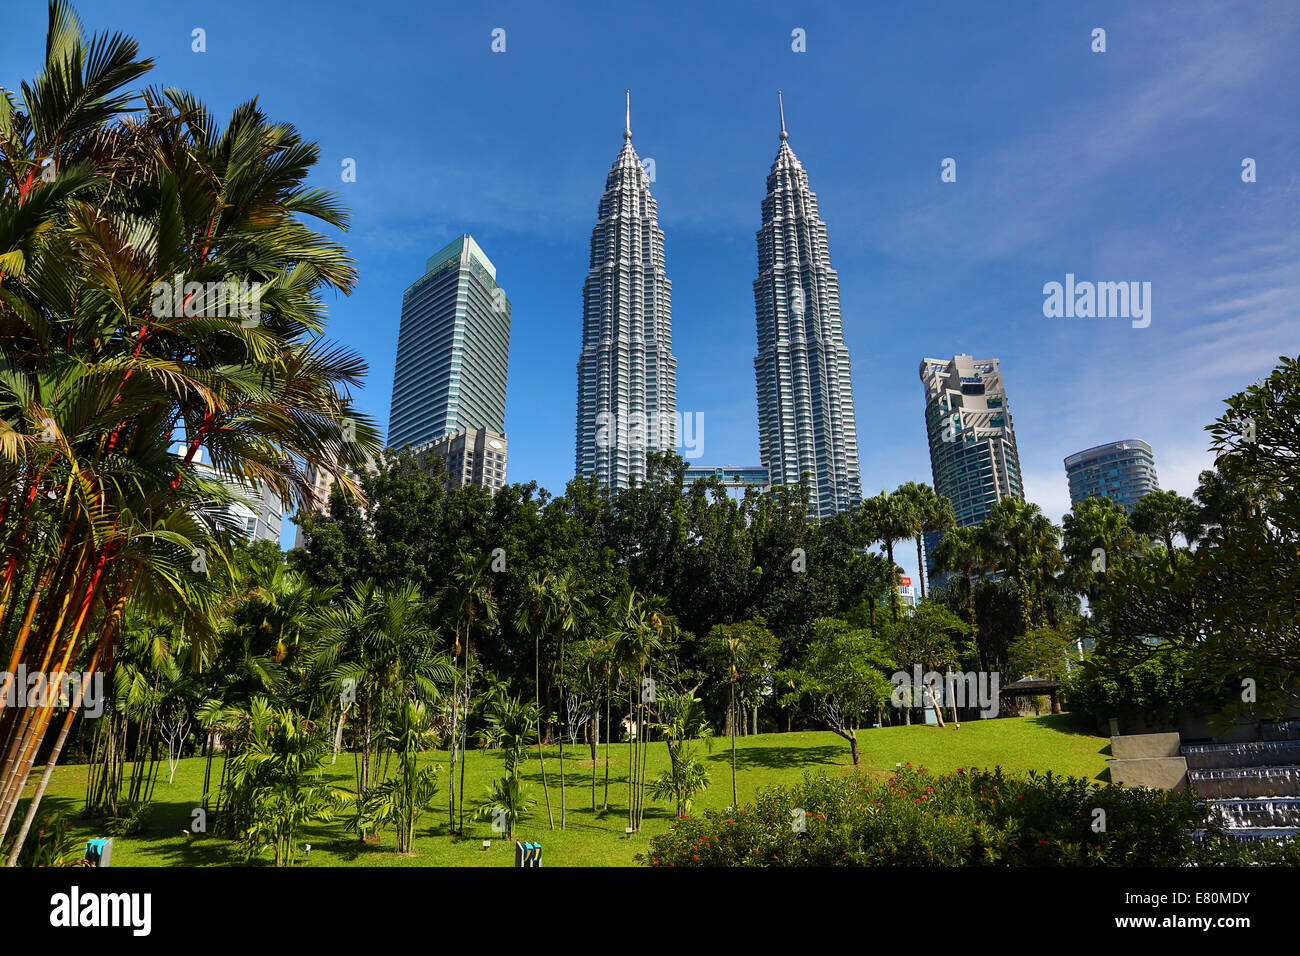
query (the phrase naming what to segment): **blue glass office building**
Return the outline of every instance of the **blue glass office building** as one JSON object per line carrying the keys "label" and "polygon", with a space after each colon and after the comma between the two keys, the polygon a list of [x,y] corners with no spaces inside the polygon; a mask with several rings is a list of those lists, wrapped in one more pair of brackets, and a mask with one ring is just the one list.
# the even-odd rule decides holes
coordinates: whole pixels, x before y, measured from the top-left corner
{"label": "blue glass office building", "polygon": [[440,439],[449,434],[476,428],[504,433],[506,390],[511,313],[508,299],[496,280],[496,268],[470,235],[462,235],[427,260],[425,274],[404,292],[387,443],[390,447],[417,446]]}

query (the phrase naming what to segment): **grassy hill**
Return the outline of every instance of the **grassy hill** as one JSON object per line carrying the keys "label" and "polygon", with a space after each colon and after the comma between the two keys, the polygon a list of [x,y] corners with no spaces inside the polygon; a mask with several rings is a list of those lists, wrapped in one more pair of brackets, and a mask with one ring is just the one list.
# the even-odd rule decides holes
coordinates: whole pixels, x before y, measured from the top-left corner
{"label": "grassy hill", "polygon": [[[1107,739],[1073,729],[1066,714],[967,722],[957,731],[922,725],[860,730],[861,772],[886,775],[896,764],[909,762],[942,772],[962,767],[1002,767],[1010,772],[1045,771],[1105,781]],[[592,764],[587,747],[566,748],[567,830],[559,830],[559,748],[546,748],[546,772],[557,830],[549,830],[535,747],[522,775],[538,803],[515,837],[542,843],[545,866],[634,866],[636,853],[645,851],[651,836],[665,831],[672,821],[672,805],[648,800],[642,833],[625,837],[627,745],[609,746],[609,812],[592,811]],[[513,866],[513,845],[494,836],[488,823],[467,820],[464,840],[447,838],[446,783],[442,783],[438,806],[421,819],[413,855],[398,855],[390,832],[376,845],[362,845],[343,823],[306,829],[302,840],[313,848],[297,865],[313,866]],[[115,839],[113,864],[117,866],[189,866],[240,865],[246,861],[227,841],[211,837],[184,837],[202,790],[204,759],[182,760],[170,785],[163,765],[154,793],[149,829],[140,835]],[[738,737],[736,757],[740,802],[747,803],[758,789],[797,782],[808,770],[852,771],[847,742],[826,731]],[[710,769],[710,787],[696,802],[696,808],[728,806],[731,802],[730,739],[718,737],[704,757]],[[86,782],[86,766],[66,766],[56,770],[42,806],[75,816],[81,810]],[[467,759],[466,788],[471,809],[502,770],[500,752],[476,750]],[[354,759],[343,753],[328,777],[341,788],[354,789]],[[648,758],[651,781],[668,766],[665,745],[652,744]],[[605,746],[595,765],[597,806],[604,803]],[[86,838],[104,835],[98,822],[75,820],[75,833]],[[446,753],[431,753],[426,759],[443,764],[445,780]],[[494,840],[489,851],[481,848],[484,839]]]}

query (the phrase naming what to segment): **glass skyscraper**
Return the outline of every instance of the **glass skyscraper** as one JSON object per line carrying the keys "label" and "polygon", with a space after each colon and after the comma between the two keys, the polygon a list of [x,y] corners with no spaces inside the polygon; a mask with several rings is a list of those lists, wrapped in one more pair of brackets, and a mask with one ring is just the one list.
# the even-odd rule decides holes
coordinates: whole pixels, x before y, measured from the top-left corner
{"label": "glass skyscraper", "polygon": [[1148,443],[1139,439],[1127,439],[1093,447],[1069,456],[1064,460],[1072,505],[1088,498],[1106,497],[1130,511],[1141,497],[1159,489],[1152,449]]}
{"label": "glass skyscraper", "polygon": [[510,302],[496,280],[496,268],[470,235],[462,235],[427,260],[425,274],[404,292],[387,443],[391,447],[416,446],[438,440],[450,433],[476,428],[504,432],[510,325]]}
{"label": "glass skyscraper", "polygon": [[671,351],[671,284],[665,271],[664,234],[658,224],[656,203],[650,193],[650,179],[631,141],[629,103],[623,147],[609,171],[591,237],[589,271],[583,290],[582,350],[578,363],[575,475],[596,478],[601,484],[616,488],[627,487],[631,478],[644,479],[647,451],[677,448],[676,360]]}
{"label": "glass skyscraper", "polygon": [[762,204],[762,225],[757,234],[758,276],[754,283],[758,351],[755,362],[761,464],[768,469],[772,485],[792,485],[808,474],[811,514],[823,517],[855,507],[861,502],[861,480],[850,359],[843,337],[838,278],[831,264],[826,226],[820,217],[816,195],[810,189],[808,175],[788,144],[782,105],[780,147],[767,179],[767,194]]}
{"label": "glass skyscraper", "polygon": [[998,359],[976,360],[964,353],[949,360],[926,358],[921,361],[920,374],[926,397],[925,414],[935,492],[952,500],[958,526],[973,526],[982,523],[993,506],[1004,497],[1023,498],[1023,485],[1012,418]]}

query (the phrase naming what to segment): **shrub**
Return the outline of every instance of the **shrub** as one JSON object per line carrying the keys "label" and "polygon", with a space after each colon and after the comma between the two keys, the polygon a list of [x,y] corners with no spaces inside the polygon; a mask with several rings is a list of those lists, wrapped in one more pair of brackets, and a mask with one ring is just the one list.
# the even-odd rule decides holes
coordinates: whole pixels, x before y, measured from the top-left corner
{"label": "shrub", "polygon": [[993,771],[962,769],[938,776],[909,764],[879,783],[857,772],[834,776],[821,772],[806,776],[800,786],[762,791],[746,808],[734,812],[708,811],[701,817],[681,817],[667,833],[652,840],[649,852],[637,859],[651,866],[1172,866],[1189,862],[1282,862],[1300,854],[1296,849],[1244,847],[1221,838],[1210,823],[1211,839],[1194,844],[1192,832],[1207,827],[1206,811],[1194,793],[1127,789],[1049,774],[1016,777]]}

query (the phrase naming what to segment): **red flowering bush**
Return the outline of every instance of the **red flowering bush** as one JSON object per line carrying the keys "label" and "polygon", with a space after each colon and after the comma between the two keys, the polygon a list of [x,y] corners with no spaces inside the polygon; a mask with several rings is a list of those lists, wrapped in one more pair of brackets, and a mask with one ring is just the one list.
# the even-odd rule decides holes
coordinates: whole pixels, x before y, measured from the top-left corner
{"label": "red flowering bush", "polygon": [[676,821],[670,833],[655,838],[641,861],[653,866],[762,866],[1179,865],[1194,857],[1201,861],[1210,851],[1193,845],[1192,831],[1206,827],[1205,811],[1193,794],[1117,788],[1050,774],[1021,777],[965,768],[938,776],[908,763],[883,780],[872,780],[861,773],[807,775],[799,786],[762,791],[751,806],[728,817],[718,810]]}

